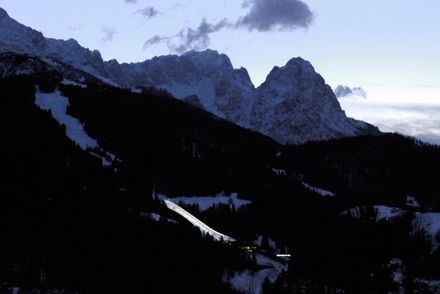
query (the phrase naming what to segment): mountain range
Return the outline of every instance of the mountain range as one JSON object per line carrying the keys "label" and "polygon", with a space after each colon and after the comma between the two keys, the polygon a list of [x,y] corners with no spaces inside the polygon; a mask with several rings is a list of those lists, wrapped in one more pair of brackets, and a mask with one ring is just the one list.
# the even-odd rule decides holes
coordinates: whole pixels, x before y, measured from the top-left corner
{"label": "mountain range", "polygon": [[135,91],[145,87],[153,87],[165,90],[176,98],[192,103],[217,116],[270,137],[283,144],[299,144],[310,141],[379,133],[376,127],[347,117],[332,90],[309,62],[299,58],[292,58],[285,66],[273,68],[262,85],[256,88],[253,84],[245,68],[235,69],[226,55],[210,50],[199,52],[191,51],[180,56],[172,55],[156,57],[139,63],[121,64],[114,60],[104,61],[97,50],[92,51],[83,47],[72,39],[66,41],[46,38],[39,32],[23,25],[11,18],[4,10],[0,8],[0,52],[11,52],[34,55],[50,63],[60,62],[82,71],[106,83]]}
{"label": "mountain range", "polygon": [[0,9],[0,234],[2,242],[0,253],[0,294],[168,293],[223,294],[354,293],[440,293],[440,217],[439,184],[440,147],[397,134],[380,133],[372,126],[346,117],[329,86],[307,61],[296,57],[282,67],[275,67],[260,87],[254,88],[245,69],[234,69],[228,57],[211,50],[187,53],[180,56],[162,56],[137,64],[120,64],[115,61],[103,61],[98,51],[87,50],[73,40],[64,41],[45,38],[42,34],[18,23]]}

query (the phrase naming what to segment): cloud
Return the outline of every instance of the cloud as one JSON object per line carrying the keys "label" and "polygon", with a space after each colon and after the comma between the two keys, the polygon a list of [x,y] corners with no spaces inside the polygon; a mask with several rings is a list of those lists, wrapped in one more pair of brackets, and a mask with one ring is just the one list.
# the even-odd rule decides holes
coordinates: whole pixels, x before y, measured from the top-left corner
{"label": "cloud", "polygon": [[137,2],[137,0],[124,0],[124,2],[132,4],[136,4]]}
{"label": "cloud", "polygon": [[352,88],[347,86],[342,85],[338,85],[334,91],[334,92],[337,98],[339,99],[347,97],[354,96],[363,98],[367,98],[367,93],[364,89],[360,87],[356,87]]}
{"label": "cloud", "polygon": [[161,43],[163,41],[165,41],[171,39],[171,37],[162,37],[158,35],[156,35],[152,37],[145,42],[143,47],[146,49],[154,45]]}
{"label": "cloud", "polygon": [[216,23],[210,23],[204,18],[197,28],[184,28],[173,36],[153,36],[144,43],[144,49],[160,43],[165,42],[171,52],[180,54],[190,50],[202,50],[207,48],[210,43],[210,35],[227,28],[232,29],[241,29],[256,30],[260,32],[273,31],[282,31],[291,30],[299,28],[307,28],[313,20],[314,16],[307,4],[299,0],[246,0],[243,4],[243,8],[249,8],[249,12],[235,21],[231,21],[226,18]]}
{"label": "cloud", "polygon": [[170,37],[163,37],[156,35],[147,40],[144,44],[144,49],[162,42],[166,41],[169,49],[173,52],[180,54],[190,50],[202,50],[208,47],[210,43],[210,39],[209,35],[231,26],[227,19],[223,19],[223,20],[217,23],[213,24],[207,22],[206,19],[203,19],[199,26],[195,29],[190,28],[186,28],[182,30],[175,35]]}
{"label": "cloud", "polygon": [[419,104],[413,103],[409,104],[401,103],[386,103],[374,102],[364,99],[360,100],[342,99],[341,106],[346,112],[348,116],[368,122],[379,127],[380,130],[386,132],[396,132],[415,137],[423,141],[433,144],[440,144],[440,104]]}
{"label": "cloud", "polygon": [[113,41],[115,34],[116,36],[117,31],[113,28],[109,28],[104,27],[102,30],[104,34],[103,38],[101,39],[105,42],[109,42]]}
{"label": "cloud", "polygon": [[147,8],[140,9],[135,12],[137,14],[139,14],[147,18],[151,18],[155,17],[158,13],[158,11],[153,7],[145,7]]}
{"label": "cloud", "polygon": [[244,8],[250,8],[250,11],[244,16],[239,19],[236,26],[258,31],[263,32],[278,30],[288,31],[299,28],[308,28],[311,24],[314,18],[314,15],[307,4],[299,0],[246,0],[243,5]]}

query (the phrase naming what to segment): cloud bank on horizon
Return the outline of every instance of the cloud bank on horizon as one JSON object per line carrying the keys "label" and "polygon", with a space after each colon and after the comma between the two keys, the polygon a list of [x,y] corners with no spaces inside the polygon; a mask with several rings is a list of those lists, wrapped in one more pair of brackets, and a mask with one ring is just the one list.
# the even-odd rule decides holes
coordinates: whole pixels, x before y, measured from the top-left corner
{"label": "cloud bank on horizon", "polygon": [[289,31],[300,28],[307,28],[313,23],[314,15],[307,4],[299,0],[274,0],[270,1],[262,0],[247,0],[243,3],[243,7],[249,9],[248,13],[234,22],[225,18],[216,23],[209,23],[205,17],[197,28],[185,28],[181,30],[173,36],[164,36],[156,35],[148,39],[144,44],[144,49],[166,41],[169,51],[180,54],[190,50],[202,50],[207,48],[210,44],[210,34],[226,29],[246,29],[250,31],[266,32],[273,31]]}
{"label": "cloud bank on horizon", "polygon": [[440,106],[437,104],[425,104],[411,103],[407,104],[395,103],[386,103],[374,102],[363,99],[353,100],[349,100],[342,99],[340,102],[341,106],[346,112],[348,116],[366,121],[378,127],[381,131],[388,132],[395,132],[415,137],[425,142],[433,144],[440,145]]}

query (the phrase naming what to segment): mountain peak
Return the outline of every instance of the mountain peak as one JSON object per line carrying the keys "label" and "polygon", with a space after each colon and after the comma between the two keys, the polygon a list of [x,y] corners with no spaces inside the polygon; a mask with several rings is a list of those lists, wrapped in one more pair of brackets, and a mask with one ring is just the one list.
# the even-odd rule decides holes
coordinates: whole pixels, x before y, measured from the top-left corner
{"label": "mountain peak", "polygon": [[310,70],[315,71],[311,63],[308,61],[300,57],[293,57],[295,58],[291,58],[287,63],[285,67],[295,67],[306,68]]}
{"label": "mountain peak", "polygon": [[222,68],[230,70],[233,70],[233,66],[228,56],[224,54],[220,54],[217,50],[207,49],[203,51],[190,51],[182,55],[183,58],[188,59],[195,65],[208,68],[210,67],[215,68]]}
{"label": "mountain peak", "polygon": [[8,18],[9,17],[8,13],[4,9],[0,7],[0,19],[4,18]]}
{"label": "mountain peak", "polygon": [[313,140],[319,140],[359,134],[362,126],[355,121],[348,119],[342,110],[333,92],[309,62],[300,57],[292,58],[282,67],[274,67],[264,83],[256,89],[245,69],[234,69],[229,57],[214,50],[208,49],[204,51],[190,51],[180,56],[174,55],[156,57],[141,63],[127,64],[120,64],[116,61],[104,62],[99,52],[82,47],[75,39],[61,40],[44,38],[42,34],[13,20],[4,10],[0,8],[0,52],[12,52],[29,54],[44,58],[50,57],[72,66],[108,83],[127,87],[152,86],[165,90],[177,98],[202,105],[205,110],[244,127],[250,128],[273,138],[282,143],[295,144]]}

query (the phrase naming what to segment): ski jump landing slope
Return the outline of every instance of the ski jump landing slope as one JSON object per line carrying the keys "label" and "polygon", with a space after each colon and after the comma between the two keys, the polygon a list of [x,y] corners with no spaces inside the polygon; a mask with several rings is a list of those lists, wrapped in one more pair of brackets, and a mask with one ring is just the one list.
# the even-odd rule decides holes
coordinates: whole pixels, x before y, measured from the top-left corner
{"label": "ski jump landing slope", "polygon": [[198,227],[203,234],[207,234],[211,236],[217,241],[231,242],[235,242],[236,240],[224,234],[218,232],[211,228],[178,205],[171,201],[167,199],[163,199],[166,205],[169,209],[174,211],[186,219],[195,226]]}

